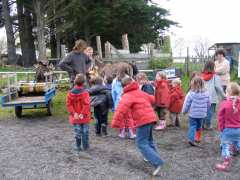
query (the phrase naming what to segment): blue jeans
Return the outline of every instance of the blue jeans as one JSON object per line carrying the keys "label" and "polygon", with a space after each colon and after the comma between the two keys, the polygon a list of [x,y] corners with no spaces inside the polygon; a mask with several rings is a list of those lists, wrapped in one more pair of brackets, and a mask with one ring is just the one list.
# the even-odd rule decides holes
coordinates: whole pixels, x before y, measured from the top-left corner
{"label": "blue jeans", "polygon": [[82,139],[83,150],[84,148],[85,150],[89,148],[89,128],[88,124],[75,124],[74,127],[74,129],[76,141],[80,141],[80,143]]}
{"label": "blue jeans", "polygon": [[195,118],[189,117],[189,122],[188,137],[189,141],[194,142],[195,140],[195,135],[196,131],[200,130],[201,128],[203,119],[201,118]]}
{"label": "blue jeans", "polygon": [[232,145],[235,146],[236,150],[240,151],[240,128],[226,128],[222,131],[221,136],[221,140],[222,156],[224,158],[229,158],[231,156],[230,151],[230,149]]}
{"label": "blue jeans", "polygon": [[209,127],[207,128],[211,127],[211,123],[212,117],[214,113],[216,108],[216,104],[214,103],[212,104],[211,105],[208,109],[207,112],[207,117],[203,119],[203,120],[202,126],[205,127]]}
{"label": "blue jeans", "polygon": [[155,145],[154,145],[152,132],[153,128],[153,124],[148,124],[137,128],[136,133],[136,144],[142,154],[150,163],[152,165],[155,167],[157,167],[164,164],[157,150]]}

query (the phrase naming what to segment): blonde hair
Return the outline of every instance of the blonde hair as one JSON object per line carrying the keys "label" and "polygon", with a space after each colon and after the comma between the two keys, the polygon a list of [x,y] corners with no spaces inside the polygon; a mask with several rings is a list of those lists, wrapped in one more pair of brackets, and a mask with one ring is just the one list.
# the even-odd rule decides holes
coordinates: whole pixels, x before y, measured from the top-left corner
{"label": "blonde hair", "polygon": [[173,80],[172,79],[172,84],[179,85],[181,85],[182,81],[178,78],[177,78]]}
{"label": "blonde hair", "polygon": [[74,81],[74,84],[80,86],[84,84],[85,80],[85,75],[80,73],[81,74],[77,74]]}
{"label": "blonde hair", "polygon": [[166,80],[167,78],[167,76],[165,72],[164,71],[161,71],[157,72],[157,75],[161,77],[161,78]]}
{"label": "blonde hair", "polygon": [[240,96],[240,86],[235,82],[230,82],[227,87],[226,91],[229,96]]}
{"label": "blonde hair", "polygon": [[191,90],[197,92],[205,91],[204,90],[204,86],[205,86],[204,82],[202,78],[198,76],[196,76],[191,80],[190,87],[191,85]]}
{"label": "blonde hair", "polygon": [[84,50],[88,47],[86,42],[84,40],[80,39],[76,41],[75,42],[75,46],[73,47],[73,51],[77,51],[84,52]]}
{"label": "blonde hair", "polygon": [[148,80],[147,75],[144,73],[138,73],[136,76],[136,78],[138,81],[143,80]]}

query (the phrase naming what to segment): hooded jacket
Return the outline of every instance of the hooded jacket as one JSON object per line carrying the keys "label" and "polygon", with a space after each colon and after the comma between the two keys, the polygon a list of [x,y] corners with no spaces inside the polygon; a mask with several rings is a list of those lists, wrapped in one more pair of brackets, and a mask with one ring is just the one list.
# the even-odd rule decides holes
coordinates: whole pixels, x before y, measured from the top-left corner
{"label": "hooded jacket", "polygon": [[[89,123],[91,119],[90,102],[90,97],[88,92],[81,86],[74,86],[74,87],[69,93],[68,91],[66,102],[68,112],[70,113],[69,118],[70,124],[74,125],[75,124],[84,124]],[[74,119],[74,113],[82,114],[82,118],[76,119]]]}
{"label": "hooded jacket", "polygon": [[152,107],[152,104],[154,104],[154,96],[152,96],[140,90],[137,82],[134,81],[128,85],[123,89],[124,92],[118,105],[113,117],[111,126],[114,128],[119,128],[123,126],[124,122],[124,117],[129,113],[131,113],[136,127],[140,127],[144,125],[152,123],[157,121],[157,117]]}
{"label": "hooded jacket", "polygon": [[170,100],[169,111],[173,113],[179,113],[181,112],[184,101],[184,93],[180,85],[176,85],[178,86],[173,87],[170,92]]}
{"label": "hooded jacket", "polygon": [[226,128],[240,128],[240,97],[231,97],[233,98],[228,98],[225,100],[221,102],[218,112],[218,127],[220,131],[222,131]]}
{"label": "hooded jacket", "polygon": [[168,108],[169,106],[170,100],[170,96],[169,85],[167,80],[161,79],[163,80],[159,80],[155,81],[155,88],[156,86],[155,92],[156,106],[160,107],[164,107]]}

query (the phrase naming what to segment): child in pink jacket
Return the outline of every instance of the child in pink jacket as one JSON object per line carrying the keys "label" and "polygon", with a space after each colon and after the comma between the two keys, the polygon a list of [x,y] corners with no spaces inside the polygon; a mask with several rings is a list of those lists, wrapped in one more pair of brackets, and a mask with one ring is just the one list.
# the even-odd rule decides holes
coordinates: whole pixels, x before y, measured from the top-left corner
{"label": "child in pink jacket", "polygon": [[232,155],[231,157],[232,154],[240,152],[240,86],[236,83],[230,83],[227,87],[227,99],[223,101],[220,105],[220,107],[218,113],[218,125],[219,129],[221,132],[221,146],[223,162],[221,163],[216,164],[216,169],[219,170],[224,171],[228,171],[231,165]]}

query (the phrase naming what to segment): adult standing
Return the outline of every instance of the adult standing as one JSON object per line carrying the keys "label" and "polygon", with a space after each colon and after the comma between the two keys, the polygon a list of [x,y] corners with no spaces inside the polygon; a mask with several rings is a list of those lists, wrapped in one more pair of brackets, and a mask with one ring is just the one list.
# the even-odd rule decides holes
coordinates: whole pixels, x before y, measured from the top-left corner
{"label": "adult standing", "polygon": [[72,51],[64,58],[60,61],[59,66],[62,70],[67,71],[69,75],[70,81],[73,83],[74,80],[76,75],[80,73],[85,74],[85,76],[88,71],[88,69],[91,65],[91,60],[84,52],[84,51],[87,47],[87,43],[83,40],[80,39],[76,41]]}
{"label": "adult standing", "polygon": [[216,59],[215,64],[215,70],[216,74],[220,76],[221,82],[225,93],[227,86],[230,81],[230,66],[229,62],[225,57],[225,53],[223,49],[220,49],[216,51],[215,56]]}

